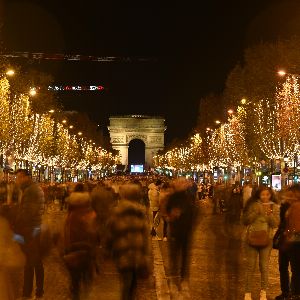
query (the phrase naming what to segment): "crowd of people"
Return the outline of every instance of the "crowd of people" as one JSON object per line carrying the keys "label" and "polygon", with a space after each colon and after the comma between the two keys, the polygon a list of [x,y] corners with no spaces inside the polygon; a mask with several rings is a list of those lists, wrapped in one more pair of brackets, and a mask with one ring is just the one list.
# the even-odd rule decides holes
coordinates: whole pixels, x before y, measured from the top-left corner
{"label": "crowd of people", "polygon": [[[101,181],[93,182],[52,185],[34,183],[26,170],[18,170],[15,183],[0,184],[0,300],[15,300],[14,292],[9,276],[9,269],[24,268],[23,299],[31,299],[33,292],[37,300],[44,297],[44,272],[43,259],[49,251],[50,243],[58,249],[63,263],[70,276],[70,289],[73,300],[85,299],[94,277],[99,273],[101,257],[110,257],[114,262],[121,278],[121,300],[135,299],[138,280],[147,278],[151,272],[150,240],[168,242],[170,274],[170,291],[188,291],[189,271],[189,261],[193,230],[198,216],[198,203],[205,199],[212,199],[213,213],[224,214],[225,222],[245,225],[245,253],[246,257],[245,276],[245,300],[252,300],[253,277],[258,259],[261,276],[261,285],[260,300],[267,300],[268,274],[270,255],[273,248],[279,250],[279,269],[282,294],[276,300],[300,299],[300,188],[297,184],[277,194],[266,186],[254,187],[247,182],[242,188],[237,182],[234,186],[196,184],[193,180],[180,178],[175,179],[153,176],[117,176]],[[47,206],[57,200],[60,208],[66,214],[62,229],[52,236],[43,226],[43,215]],[[158,228],[162,222],[162,235]],[[291,266],[291,279],[288,271]]]}
{"label": "crowd of people", "polygon": [[[148,277],[151,271],[150,252],[150,245],[149,240],[158,238],[157,227],[154,222],[158,217],[157,212],[165,223],[164,238],[169,242],[173,257],[178,257],[179,264],[172,262],[173,285],[183,289],[187,285],[189,271],[188,254],[192,231],[193,223],[196,217],[195,202],[197,188],[193,182],[185,179],[171,180],[150,177],[117,177],[99,182],[68,184],[60,186],[47,186],[34,183],[26,170],[19,170],[16,175],[16,181],[14,185],[16,197],[2,202],[1,209],[1,222],[7,224],[0,230],[0,235],[4,237],[10,237],[13,251],[6,251],[5,247],[0,248],[6,256],[19,257],[13,266],[5,265],[4,261],[0,260],[0,265],[6,270],[0,273],[0,279],[3,287],[1,300],[14,299],[13,290],[9,282],[9,268],[24,268],[23,299],[31,299],[33,293],[36,299],[42,298],[44,293],[44,273],[43,258],[49,251],[49,241],[44,245],[45,240],[43,228],[43,214],[48,204],[54,201],[59,201],[61,209],[66,211],[66,217],[60,232],[54,236],[48,235],[59,250],[63,262],[70,275],[70,287],[72,299],[76,300],[86,296],[90,289],[93,278],[99,271],[99,256],[112,258],[120,275],[122,285],[121,299],[135,299],[137,281]],[[156,188],[156,195],[152,192],[153,184]]]}

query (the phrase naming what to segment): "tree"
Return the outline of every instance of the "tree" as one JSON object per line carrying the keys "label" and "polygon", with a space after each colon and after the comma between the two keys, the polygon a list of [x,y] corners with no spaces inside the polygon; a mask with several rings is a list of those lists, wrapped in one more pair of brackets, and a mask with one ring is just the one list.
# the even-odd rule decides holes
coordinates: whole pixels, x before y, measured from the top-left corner
{"label": "tree", "polygon": [[225,104],[237,106],[244,97],[247,101],[257,103],[262,99],[268,99],[272,102],[274,100],[279,79],[277,75],[278,70],[284,69],[291,73],[297,73],[300,71],[296,67],[300,65],[300,55],[299,51],[300,47],[300,37],[294,37],[287,40],[280,40],[275,43],[261,43],[246,50],[244,56],[244,61],[236,65],[232,71],[228,76],[224,93]]}
{"label": "tree", "polygon": [[295,76],[291,76],[280,86],[277,89],[274,103],[268,99],[264,99],[255,104],[253,124],[253,135],[255,136],[255,140],[266,157],[270,159],[281,158],[287,155],[292,158],[298,153],[299,149],[300,133],[299,134],[300,114],[300,100],[299,85]]}
{"label": "tree", "polygon": [[237,167],[248,163],[248,155],[247,148],[245,140],[245,128],[241,118],[242,115],[241,110],[238,110],[237,115],[230,116],[227,122],[223,124],[218,128],[208,135],[208,151],[210,164],[213,168],[213,166],[220,166],[224,167],[231,166]]}

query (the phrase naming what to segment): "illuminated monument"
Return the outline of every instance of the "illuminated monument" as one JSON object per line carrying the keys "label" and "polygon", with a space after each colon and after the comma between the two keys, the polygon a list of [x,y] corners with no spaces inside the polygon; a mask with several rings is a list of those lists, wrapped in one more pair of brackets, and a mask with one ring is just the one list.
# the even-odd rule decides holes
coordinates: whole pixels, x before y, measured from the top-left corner
{"label": "illuminated monument", "polygon": [[153,156],[160,150],[164,150],[164,133],[166,129],[165,123],[165,119],[162,117],[156,117],[140,115],[128,115],[124,116],[114,116],[110,117],[110,124],[108,127],[110,134],[110,138],[113,149],[118,150],[121,156],[122,164],[128,166],[128,153],[129,143],[133,140],[137,139],[143,141],[145,145],[145,158],[146,168],[153,166]]}

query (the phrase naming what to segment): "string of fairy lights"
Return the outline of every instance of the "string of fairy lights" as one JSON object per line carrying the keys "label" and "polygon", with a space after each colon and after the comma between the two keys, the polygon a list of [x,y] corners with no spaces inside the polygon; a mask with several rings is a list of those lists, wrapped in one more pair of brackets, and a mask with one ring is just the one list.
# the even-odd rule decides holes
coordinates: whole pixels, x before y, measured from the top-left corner
{"label": "string of fairy lights", "polygon": [[203,141],[200,135],[196,133],[184,144],[178,147],[176,147],[165,152],[165,153],[154,156],[154,161],[157,168],[165,169],[186,171],[189,170],[200,170],[202,167],[203,156],[203,152],[201,146]]}
{"label": "string of fairy lights", "polygon": [[67,126],[67,120],[60,122],[54,117],[54,110],[50,110],[47,113],[39,114],[33,112],[30,105],[30,98],[36,95],[31,89],[28,94],[20,94],[16,93],[10,88],[9,77],[14,75],[14,71],[10,70],[0,78],[0,112],[1,116],[0,133],[0,153],[2,161],[2,166],[8,164],[14,168],[39,165],[44,166],[66,168],[78,170],[83,170],[88,169],[92,171],[103,170],[113,170],[119,161],[119,156],[115,155],[98,146],[91,140],[86,140],[80,131],[77,135],[72,133],[73,125]]}
{"label": "string of fairy lights", "polygon": [[[196,168],[203,171],[217,167],[221,167],[225,168],[230,167],[234,168],[253,165],[257,165],[257,155],[270,160],[277,159],[281,160],[285,159],[294,160],[300,153],[300,97],[299,76],[291,74],[283,74],[287,76],[284,82],[279,84],[273,99],[261,99],[260,101],[252,102],[243,98],[241,104],[237,107],[236,112],[229,110],[229,119],[224,123],[217,121],[217,126],[213,129],[207,128],[206,136],[200,137],[202,142],[196,146],[192,143],[189,147],[175,147],[155,157],[155,163],[158,168],[166,168],[186,170],[192,170]],[[193,149],[198,149],[197,157]]]}

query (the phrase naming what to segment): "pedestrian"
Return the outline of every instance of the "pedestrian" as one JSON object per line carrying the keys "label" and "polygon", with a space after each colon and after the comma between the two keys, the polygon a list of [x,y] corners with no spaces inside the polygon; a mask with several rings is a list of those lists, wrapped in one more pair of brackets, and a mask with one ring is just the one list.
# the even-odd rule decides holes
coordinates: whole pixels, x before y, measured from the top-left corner
{"label": "pedestrian", "polygon": [[61,200],[61,204],[60,209],[62,212],[65,208],[66,206],[66,200],[69,195],[68,186],[66,184],[62,184],[61,187],[62,191]]}
{"label": "pedestrian", "polygon": [[[165,208],[169,225],[169,258],[171,282],[170,280],[171,291],[174,296],[178,293],[178,289],[186,293],[188,292],[189,270],[190,266],[189,261],[190,254],[189,254],[194,222],[196,218],[195,193],[190,192],[193,188],[190,182],[181,178],[172,182],[173,192],[165,203],[166,207]],[[176,278],[179,278],[179,282],[176,282]]]}
{"label": "pedestrian", "polygon": [[76,300],[80,299],[80,287],[82,284],[84,288],[84,292],[88,292],[93,276],[96,265],[95,253],[97,242],[97,237],[96,214],[91,205],[91,201],[89,193],[84,191],[84,186],[82,183],[78,183],[67,200],[68,206],[68,214],[64,225],[63,240],[63,244],[64,248],[63,257],[71,278],[71,289],[72,299]]}
{"label": "pedestrian", "polygon": [[113,211],[108,223],[107,229],[106,248],[113,258],[120,275],[122,285],[121,298],[123,300],[131,300],[136,299],[136,293],[137,283],[139,278],[146,278],[149,274],[149,260],[148,225],[145,207],[140,204],[142,193],[138,185],[131,184],[127,184],[120,187],[120,201],[118,205]]}
{"label": "pedestrian", "polygon": [[251,184],[248,182],[244,184],[242,191],[243,204],[243,208],[245,208],[247,203],[250,198],[251,198],[253,189]]}
{"label": "pedestrian", "polygon": [[274,299],[278,300],[285,300],[289,299],[291,287],[290,282],[289,265],[290,267],[290,256],[287,247],[286,248],[285,232],[287,228],[286,219],[286,213],[290,206],[290,204],[283,196],[283,201],[280,207],[280,223],[277,231],[274,237],[273,243],[273,247],[279,251],[278,258],[279,269],[280,275],[280,280],[281,294]]}
{"label": "pedestrian", "polygon": [[300,299],[300,185],[297,184],[291,187],[286,191],[285,196],[286,200],[290,205],[286,212],[285,219],[286,217],[286,225],[285,238],[287,245],[288,253],[290,260],[291,270],[292,274],[291,281],[292,299]]}
{"label": "pedestrian", "polygon": [[170,195],[172,194],[173,190],[169,182],[165,182],[162,186],[160,193],[159,201],[160,205],[160,211],[161,217],[163,221],[163,241],[168,241],[168,215],[166,209],[166,204]]}
{"label": "pedestrian", "polygon": [[12,300],[16,299],[13,288],[10,275],[11,271],[13,271],[24,268],[25,264],[25,257],[20,247],[14,239],[14,236],[12,231],[7,220],[0,215],[0,300]]}
{"label": "pedestrian", "polygon": [[106,228],[107,222],[110,216],[112,210],[117,204],[117,196],[112,188],[100,186],[98,186],[93,190],[91,194],[91,198],[92,202],[91,203],[92,207],[95,211],[97,216],[96,221],[97,219],[97,227],[99,238],[99,242],[102,240],[105,235]]}
{"label": "pedestrian", "polygon": [[226,218],[227,224],[239,224],[240,220],[241,210],[241,189],[238,183],[236,183],[233,188],[229,197],[227,205],[227,211]]}
{"label": "pedestrian", "polygon": [[154,241],[155,240],[161,240],[161,238],[159,238],[156,231],[154,227],[154,220],[158,212],[159,208],[159,199],[160,187],[162,183],[162,182],[159,178],[155,183],[151,183],[148,187],[149,191],[148,192],[148,196],[150,204],[150,217],[151,231],[151,235]]}
{"label": "pedestrian", "polygon": [[202,199],[203,184],[202,183],[198,183],[197,189],[198,199],[198,200],[202,200]]}
{"label": "pedestrian", "polygon": [[270,188],[262,187],[256,193],[254,197],[249,200],[244,210],[243,219],[244,225],[247,226],[246,247],[246,252],[247,266],[246,273],[245,300],[250,300],[252,299],[251,295],[254,271],[255,272],[257,257],[259,257],[259,264],[261,276],[261,285],[260,300],[267,300],[268,275],[269,261],[272,248],[273,229],[276,228],[279,222],[279,208],[275,201],[274,193]]}
{"label": "pedestrian", "polygon": [[44,270],[41,249],[41,232],[42,216],[44,212],[44,194],[39,185],[33,182],[30,175],[26,169],[19,169],[16,173],[16,183],[20,190],[21,195],[20,197],[21,201],[16,219],[15,228],[15,232],[24,237],[24,244],[22,248],[26,257],[26,264],[24,270],[23,297],[26,298],[31,298],[33,287],[33,281],[35,276],[36,286],[36,290],[35,292],[36,298],[42,298],[44,293]]}

